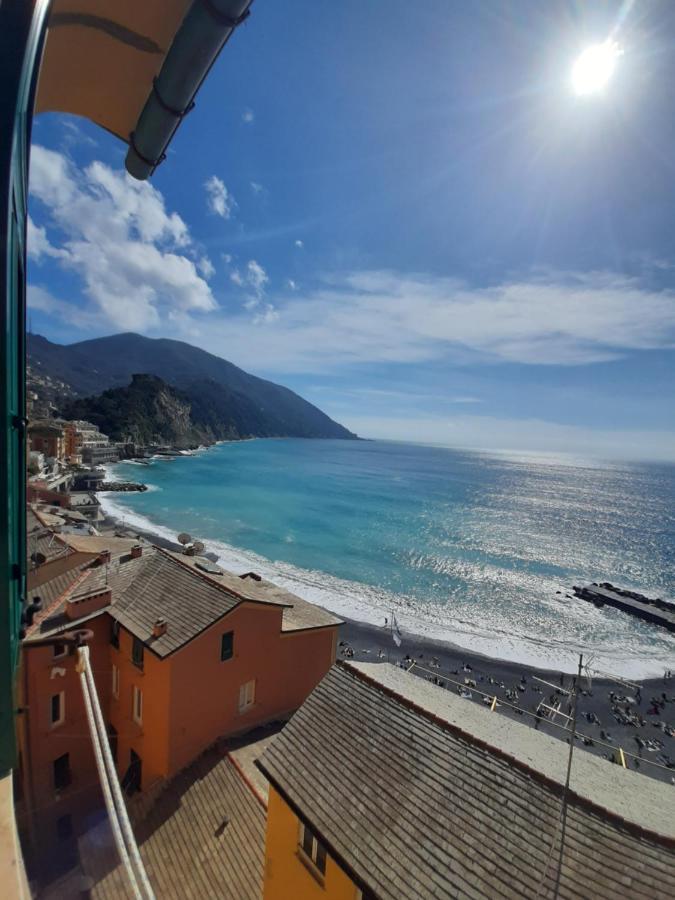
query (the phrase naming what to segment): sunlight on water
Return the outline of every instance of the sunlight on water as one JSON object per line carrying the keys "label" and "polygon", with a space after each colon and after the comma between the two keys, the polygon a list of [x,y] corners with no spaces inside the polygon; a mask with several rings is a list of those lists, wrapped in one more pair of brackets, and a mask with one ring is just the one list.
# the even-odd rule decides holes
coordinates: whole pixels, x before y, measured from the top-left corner
{"label": "sunlight on water", "polygon": [[267,440],[221,445],[196,456],[144,466],[123,463],[114,470],[119,479],[143,479],[156,489],[144,494],[107,495],[105,507],[138,527],[154,528],[170,538],[183,529],[206,541],[235,572],[255,566],[290,589],[343,615],[380,624],[394,607],[404,628],[505,658],[572,669],[577,650],[593,652],[606,668],[632,675],[656,674],[675,664],[675,638],[664,630],[566,596],[574,583],[607,580],[665,598],[675,595],[675,466],[595,465],[578,460],[461,452],[441,448],[377,442]]}

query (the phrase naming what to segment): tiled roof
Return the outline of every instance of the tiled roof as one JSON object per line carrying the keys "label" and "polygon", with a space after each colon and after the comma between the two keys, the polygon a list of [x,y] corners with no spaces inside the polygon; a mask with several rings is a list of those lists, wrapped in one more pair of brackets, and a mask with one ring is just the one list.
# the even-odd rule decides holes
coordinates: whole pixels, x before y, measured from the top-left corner
{"label": "tiled roof", "polygon": [[[332,853],[355,878],[381,898],[526,897],[540,897],[552,897],[555,879],[558,825],[567,746],[521,724],[507,721],[389,665],[338,665],[332,669],[260,759],[260,766],[270,780],[321,836]],[[675,897],[675,833],[667,809],[672,812],[675,789],[579,752],[574,757],[560,897],[626,898]]]}
{"label": "tiled roof", "polygon": [[[51,609],[51,605],[78,578],[76,596],[86,596],[108,585],[112,592],[112,604],[106,609],[120,624],[145,643],[160,657],[165,657],[185,644],[242,602],[262,603],[283,606],[282,632],[339,625],[340,619],[270,583],[240,578],[228,572],[215,577],[194,566],[193,559],[145,544],[139,557],[131,558],[131,546],[139,542],[102,535],[97,537],[60,535],[73,551],[95,553],[110,549],[111,563],[86,562],[36,588],[48,612],[28,639],[40,639],[73,627],[74,623],[64,618],[65,600]],[[167,631],[159,639],[152,636],[153,626],[159,618],[167,620]]]}
{"label": "tiled roof", "polygon": [[[226,900],[261,900],[265,837],[265,812],[228,758],[212,748],[174,779],[162,793],[148,815],[135,829],[141,855],[156,897],[169,900],[189,898],[222,898]],[[106,827],[106,846],[102,847],[101,835],[87,842],[81,856],[85,870],[96,882],[89,895],[96,900],[122,900],[133,897],[121,866],[110,867],[112,837]]]}
{"label": "tiled roof", "polygon": [[[114,602],[110,612],[123,626],[148,644],[161,658],[182,646],[241,602],[237,597],[181,564],[171,554],[156,548],[146,548],[141,557],[121,567],[135,563],[133,575],[122,590],[114,589]],[[161,638],[152,639],[153,625],[158,618],[165,618],[169,627]]]}
{"label": "tiled roof", "polygon": [[203,560],[199,557],[193,557],[171,552],[172,556],[182,564],[191,568],[215,583],[248,600],[257,602],[272,603],[284,607],[282,626],[282,631],[293,631],[339,625],[343,621],[322,608],[303,599],[274,583],[261,578],[244,578],[222,569],[218,573],[202,571],[199,567]]}
{"label": "tiled roof", "polygon": [[27,551],[29,558],[34,554],[41,554],[44,558],[43,562],[52,560],[69,554],[73,552],[71,548],[65,543],[54,532],[42,529],[42,532],[34,532],[28,534],[27,547]]}

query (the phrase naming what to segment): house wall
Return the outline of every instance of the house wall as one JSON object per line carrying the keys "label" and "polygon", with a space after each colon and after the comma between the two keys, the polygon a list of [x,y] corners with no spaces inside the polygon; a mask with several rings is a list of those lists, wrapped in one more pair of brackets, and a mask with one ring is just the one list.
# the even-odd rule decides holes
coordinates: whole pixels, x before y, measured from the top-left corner
{"label": "house wall", "polygon": [[[142,790],[147,790],[160,779],[166,778],[169,773],[168,751],[170,742],[169,727],[170,692],[170,664],[165,660],[160,660],[146,647],[144,652],[143,671],[132,663],[133,636],[124,629],[120,629],[118,649],[110,645],[110,662],[107,679],[112,688],[112,663],[116,664],[120,672],[119,698],[110,697],[109,720],[118,733],[117,769],[121,779],[128,769],[131,749],[142,759]],[[133,691],[134,685],[141,690],[143,698],[142,724],[138,724],[133,717]],[[197,712],[200,706],[197,702],[193,711]],[[110,619],[106,617],[110,634]]]}
{"label": "house wall", "polygon": [[[281,634],[282,608],[244,603],[168,659],[171,665],[171,728],[170,773],[174,774],[190,762],[206,747],[220,737],[247,731],[260,724],[285,716],[299,707],[333,663],[334,628],[304,632],[291,637]],[[256,681],[254,706],[242,713],[238,710],[240,686],[251,680]],[[220,661],[222,634],[234,631],[234,656],[226,661]]]}
{"label": "house wall", "polygon": [[[21,685],[21,702],[26,711],[20,716],[19,743],[21,758],[21,802],[17,807],[19,817],[31,844],[36,848],[35,860],[46,872],[67,859],[72,847],[57,838],[57,822],[60,817],[70,814],[75,836],[87,829],[90,816],[103,805],[79,676],[75,671],[76,654],[54,658],[52,646],[34,647],[24,643],[22,658]],[[94,633],[89,645],[92,670],[103,710],[107,708],[109,698],[108,679],[101,675],[109,670],[108,632],[103,616],[86,622],[86,627]],[[71,784],[60,792],[55,791],[53,779],[53,761],[65,753],[69,754]],[[51,697],[63,690],[65,697],[65,718],[62,724],[52,726],[51,721]]]}
{"label": "house wall", "polygon": [[322,884],[302,860],[298,845],[300,825],[299,819],[274,788],[270,784],[267,822],[263,900],[326,900],[356,900],[359,896],[357,887],[336,861],[327,854],[325,875]]}

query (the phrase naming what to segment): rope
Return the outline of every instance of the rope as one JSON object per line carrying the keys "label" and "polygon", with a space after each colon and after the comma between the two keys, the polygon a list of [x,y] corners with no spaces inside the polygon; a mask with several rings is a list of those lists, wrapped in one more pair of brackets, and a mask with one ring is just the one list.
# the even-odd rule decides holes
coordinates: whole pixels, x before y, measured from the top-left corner
{"label": "rope", "polygon": [[105,766],[95,722],[92,700],[89,694],[89,688],[86,673],[87,647],[79,648],[79,660],[77,669],[80,679],[93,748],[101,786],[103,791],[104,800],[113,833],[113,838],[123,865],[127,873],[134,897],[138,900],[142,899],[134,871],[125,845],[106,773]]}
{"label": "rope", "polygon": [[116,805],[125,839],[138,873],[147,900],[155,900],[154,893],[147,876],[131,826],[119,783],[115,766],[110,749],[93,676],[90,669],[88,647],[79,648],[80,658],[83,662],[83,666],[89,688],[93,699],[94,715],[100,741],[103,747],[103,756]]}

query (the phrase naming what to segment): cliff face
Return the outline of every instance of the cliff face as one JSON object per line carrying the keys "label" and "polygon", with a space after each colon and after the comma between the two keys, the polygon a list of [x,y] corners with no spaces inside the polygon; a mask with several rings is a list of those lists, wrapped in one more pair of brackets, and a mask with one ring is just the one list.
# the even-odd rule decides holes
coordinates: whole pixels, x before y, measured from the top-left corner
{"label": "cliff face", "polygon": [[249,374],[226,360],[185,343],[166,339],[152,339],[128,332],[65,346],[53,343],[38,335],[28,335],[28,353],[31,367],[42,376],[58,380],[76,395],[85,397],[115,388],[126,388],[134,373],[145,372],[158,377],[190,406],[193,426],[212,439],[251,436],[355,439],[355,435],[288,388]]}
{"label": "cliff face", "polygon": [[84,419],[94,423],[114,440],[140,444],[169,444],[176,447],[189,448],[210,440],[214,437],[193,422],[190,400],[155,376],[144,374],[135,374],[129,387],[106,390],[101,395],[73,400],[62,408],[63,415],[70,419]]}

